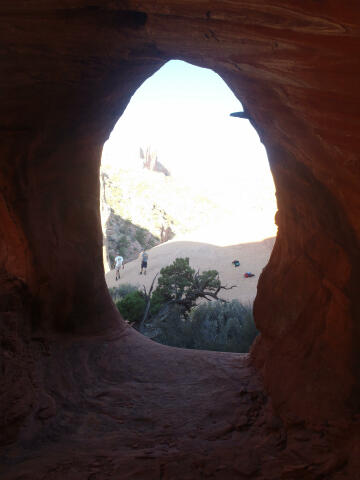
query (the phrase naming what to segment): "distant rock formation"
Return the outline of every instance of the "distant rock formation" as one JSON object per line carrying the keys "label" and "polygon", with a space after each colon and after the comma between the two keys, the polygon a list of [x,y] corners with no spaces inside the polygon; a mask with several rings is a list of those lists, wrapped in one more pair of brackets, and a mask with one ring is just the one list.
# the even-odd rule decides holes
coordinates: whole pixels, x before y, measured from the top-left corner
{"label": "distant rock formation", "polygon": [[156,245],[169,239],[173,234],[168,226],[165,230],[162,225],[161,235],[161,240],[146,229],[134,224],[129,220],[123,218],[115,212],[107,200],[107,193],[111,187],[111,178],[106,172],[102,171],[100,175],[100,186],[101,222],[103,237],[103,258],[105,273],[114,267],[114,259],[119,253],[127,261],[134,260],[144,248],[151,248]]}
{"label": "distant rock formation", "polygon": [[140,157],[143,161],[143,168],[148,170],[157,172],[162,173],[166,176],[171,176],[170,172],[163,164],[158,161],[157,153],[155,149],[151,146],[147,146],[146,149],[140,148]]}
{"label": "distant rock formation", "polygon": [[[127,262],[135,258],[143,248],[149,248],[172,239],[177,235],[186,235],[192,232],[197,232],[215,218],[225,218],[227,214],[224,209],[202,194],[188,187],[175,177],[166,177],[154,171],[141,168],[135,169],[108,169],[104,165],[101,170],[100,179],[101,221],[103,237],[103,252],[105,272],[112,268],[114,258],[119,252]],[[155,157],[149,154],[147,158],[153,160],[148,165],[155,165]]]}
{"label": "distant rock formation", "polygon": [[163,227],[165,226],[163,224],[161,227],[160,233],[160,237],[161,243],[163,243],[167,241],[172,239],[175,235],[170,226]]}
{"label": "distant rock formation", "polygon": [[120,254],[126,262],[136,259],[141,251],[145,248],[151,248],[162,242],[159,239],[146,229],[134,224],[128,220],[114,213],[112,208],[107,222],[104,235],[108,262],[111,270],[114,266],[114,259],[116,255]]}

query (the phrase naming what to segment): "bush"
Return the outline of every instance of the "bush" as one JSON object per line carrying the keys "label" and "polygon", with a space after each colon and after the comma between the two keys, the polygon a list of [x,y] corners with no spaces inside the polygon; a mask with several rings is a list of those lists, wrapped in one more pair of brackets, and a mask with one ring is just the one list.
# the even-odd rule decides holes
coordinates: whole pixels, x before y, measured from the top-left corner
{"label": "bush", "polygon": [[177,347],[243,353],[247,353],[257,334],[250,305],[244,306],[238,300],[227,303],[216,301],[202,304],[192,310],[190,318],[184,318],[182,309],[176,306],[168,307],[161,311],[159,315],[147,326],[148,332],[142,332],[160,343]]}
{"label": "bush", "polygon": [[127,283],[128,284],[123,284],[115,287],[109,288],[109,292],[112,299],[114,303],[118,302],[120,300],[130,293],[134,292],[138,290],[138,287],[135,286]]}
{"label": "bush", "polygon": [[191,330],[191,325],[189,320],[185,320],[183,316],[183,309],[176,304],[169,306],[165,306],[161,311],[158,316],[152,319],[149,323],[145,325],[141,332],[159,343],[166,345],[183,348],[194,348]]}
{"label": "bush", "polygon": [[128,294],[121,300],[115,303],[117,307],[124,319],[137,326],[140,324],[145,310],[146,304],[145,299],[143,295],[140,291],[136,290]]}
{"label": "bush", "polygon": [[165,301],[161,293],[160,294],[158,290],[156,290],[152,293],[151,297],[150,314],[150,315],[154,317],[155,316],[159,313],[162,308],[164,307]]}
{"label": "bush", "polygon": [[242,305],[237,299],[227,303],[217,301],[199,305],[198,307],[193,310],[191,317],[191,328],[194,344],[194,348],[212,350],[232,352],[248,352],[254,340],[258,333],[253,318],[252,309],[250,305]]}
{"label": "bush", "polygon": [[136,239],[143,248],[147,247],[146,242],[146,230],[145,230],[141,228],[137,228],[136,232],[135,233],[135,237]]}
{"label": "bush", "polygon": [[118,240],[116,241],[115,246],[116,253],[119,254],[124,257],[126,252],[126,249],[130,246],[130,242],[126,235],[122,235],[122,237]]}

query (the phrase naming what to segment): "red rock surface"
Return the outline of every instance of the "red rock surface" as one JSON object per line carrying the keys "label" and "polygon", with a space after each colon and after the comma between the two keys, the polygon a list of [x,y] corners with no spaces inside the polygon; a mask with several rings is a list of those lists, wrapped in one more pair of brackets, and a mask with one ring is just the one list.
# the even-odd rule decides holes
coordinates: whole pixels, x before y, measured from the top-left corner
{"label": "red rock surface", "polygon": [[[1,59],[0,91],[1,95],[0,126],[1,131],[0,210],[2,231],[0,248],[1,364],[1,478],[21,479],[188,478],[330,479],[359,478],[359,268],[360,200],[359,187],[359,94],[360,8],[357,2],[317,1],[161,1],[65,0],[58,2],[3,0],[0,23]],[[254,311],[261,335],[252,352],[252,364],[243,356],[174,350],[154,344],[126,330],[108,296],[103,275],[99,213],[99,165],[102,145],[136,88],[166,60],[177,57],[216,70],[240,98],[266,146],[277,190],[279,235],[270,261],[260,280]]]}

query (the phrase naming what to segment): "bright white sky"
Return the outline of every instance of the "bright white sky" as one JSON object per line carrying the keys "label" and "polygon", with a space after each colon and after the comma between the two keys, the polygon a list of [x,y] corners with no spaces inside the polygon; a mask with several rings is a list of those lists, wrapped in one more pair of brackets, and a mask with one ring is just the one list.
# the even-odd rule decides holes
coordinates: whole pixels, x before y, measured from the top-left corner
{"label": "bright white sky", "polygon": [[130,167],[139,168],[142,164],[139,155],[139,149],[150,145],[158,152],[158,160],[175,176],[181,177],[188,183],[214,192],[215,197],[236,198],[236,192],[242,191],[243,195],[252,196],[256,204],[262,197],[267,204],[271,196],[272,210],[276,209],[273,183],[264,146],[260,142],[257,133],[247,120],[230,117],[230,113],[243,110],[241,104],[218,74],[211,70],[197,67],[182,61],[172,60],[167,63],[151,77],[144,82],[131,99],[125,111],[117,123],[109,139],[104,146],[102,163],[106,166]]}

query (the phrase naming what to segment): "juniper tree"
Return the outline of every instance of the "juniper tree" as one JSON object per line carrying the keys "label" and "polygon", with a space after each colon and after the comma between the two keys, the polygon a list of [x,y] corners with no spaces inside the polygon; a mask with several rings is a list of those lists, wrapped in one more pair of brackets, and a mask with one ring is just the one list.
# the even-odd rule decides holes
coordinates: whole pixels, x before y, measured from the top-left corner
{"label": "juniper tree", "polygon": [[195,306],[198,299],[215,300],[226,301],[218,297],[220,290],[228,290],[235,286],[227,287],[221,284],[217,270],[208,270],[201,273],[190,267],[188,256],[187,258],[178,258],[170,265],[161,269],[157,287],[152,294],[151,302],[152,306],[151,311],[154,315],[165,305],[175,304],[182,307],[184,315],[187,316],[191,309]]}

